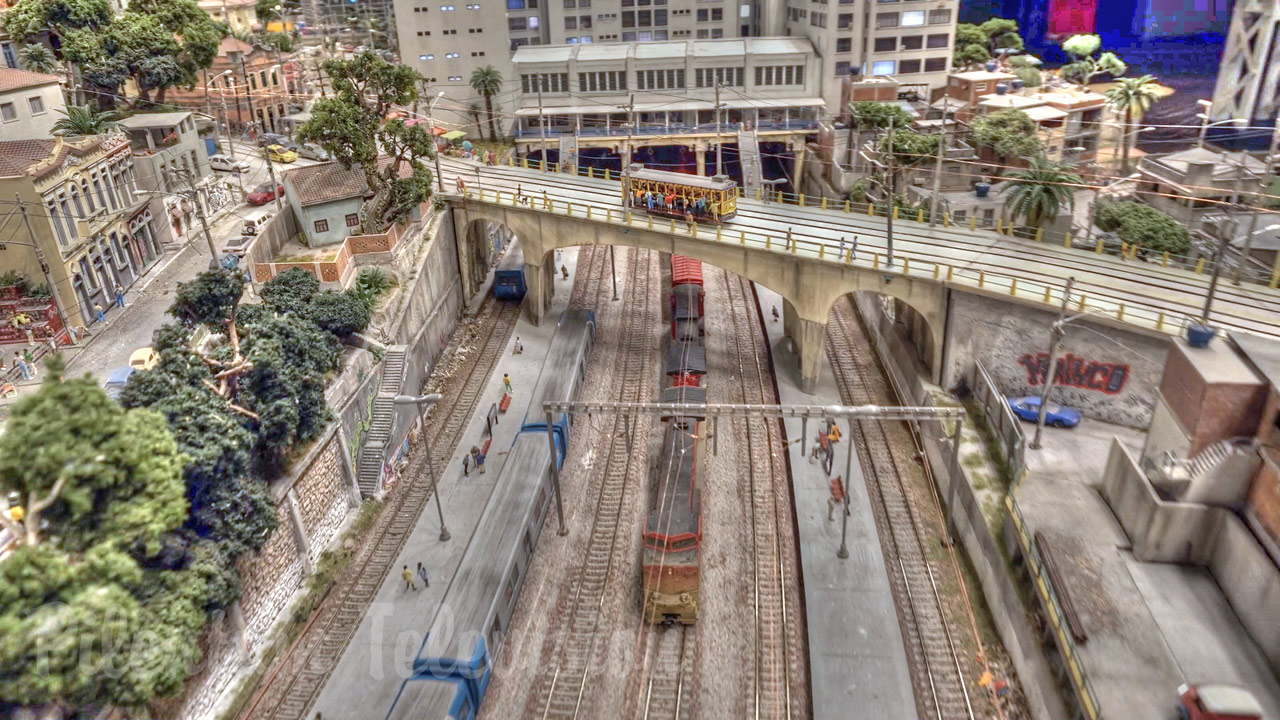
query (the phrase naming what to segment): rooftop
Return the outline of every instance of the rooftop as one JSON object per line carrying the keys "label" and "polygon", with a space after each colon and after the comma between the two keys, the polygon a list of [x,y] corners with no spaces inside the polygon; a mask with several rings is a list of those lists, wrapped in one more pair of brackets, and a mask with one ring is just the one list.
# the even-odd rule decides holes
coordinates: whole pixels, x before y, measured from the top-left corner
{"label": "rooftop", "polygon": [[1044,101],[1036,98],[1013,94],[1002,94],[994,93],[980,96],[979,101],[979,105],[989,107],[1021,109],[1045,104]]}
{"label": "rooftop", "polygon": [[[294,188],[299,203],[304,207],[357,197],[362,197],[370,192],[362,170],[356,167],[345,169],[337,162],[327,162],[287,171],[282,176],[282,182],[289,184]],[[400,178],[408,178],[412,173],[411,166],[407,163],[401,169]],[[383,170],[391,160],[383,156],[379,161],[379,169]]]}
{"label": "rooftop", "polygon": [[170,127],[178,125],[184,120],[190,117],[192,113],[188,111],[181,112],[155,113],[141,113],[130,116],[119,121],[120,125],[125,128],[134,129],[166,127]]}
{"label": "rooftop", "polygon": [[[35,140],[0,141],[0,177],[16,177],[30,174],[38,177],[61,165],[68,156],[73,155],[83,156],[95,150],[111,136],[100,135],[68,139],[58,137]],[[119,142],[125,142],[122,135]]]}
{"label": "rooftop", "polygon": [[1230,179],[1240,174],[1239,169],[1241,165],[1247,170],[1246,177],[1252,173],[1260,175],[1266,171],[1266,164],[1243,152],[1229,152],[1217,151],[1206,148],[1193,148],[1185,151],[1159,156],[1147,156],[1144,160],[1162,165],[1183,174],[1187,173],[1192,163],[1210,163],[1215,165],[1213,172],[1213,179]]}
{"label": "rooftop", "polygon": [[58,76],[4,67],[0,67],[0,92],[7,92],[24,88],[57,83],[64,79]]}
{"label": "rooftop", "polygon": [[983,70],[979,70],[953,74],[951,77],[969,81],[973,81],[977,82],[995,80],[1011,80],[1017,78],[1013,74],[1002,72],[994,72]]}
{"label": "rooftop", "polygon": [[689,57],[710,58],[749,55],[786,55],[812,53],[814,48],[808,39],[793,37],[762,37],[758,38],[729,38],[710,40],[692,40],[634,43],[521,46],[512,57],[512,63],[555,63],[572,61],[585,62],[611,60],[621,61],[630,58],[644,60]]}
{"label": "rooftop", "polygon": [[1267,381],[1273,387],[1280,388],[1280,342],[1261,337],[1250,333],[1233,331],[1228,334],[1232,342],[1238,347],[1240,351]]}

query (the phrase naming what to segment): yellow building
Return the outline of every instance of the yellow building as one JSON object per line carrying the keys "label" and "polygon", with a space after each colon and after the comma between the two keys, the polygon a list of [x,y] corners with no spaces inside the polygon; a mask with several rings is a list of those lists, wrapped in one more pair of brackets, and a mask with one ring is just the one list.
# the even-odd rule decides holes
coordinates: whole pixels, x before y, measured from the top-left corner
{"label": "yellow building", "polygon": [[252,0],[198,0],[199,7],[216,20],[227,23],[232,31],[237,33],[256,30],[259,23],[255,12],[256,2]]}
{"label": "yellow building", "polygon": [[[55,294],[72,326],[92,324],[95,305],[110,306],[116,287],[128,288],[163,252],[153,230],[145,195],[139,196],[130,142],[119,130],[103,135],[0,142],[0,197],[13,198],[17,193],[25,202],[35,242],[44,253]],[[32,241],[23,228],[0,253],[0,271],[16,270],[25,274],[33,285],[45,282],[34,248],[18,244]]]}

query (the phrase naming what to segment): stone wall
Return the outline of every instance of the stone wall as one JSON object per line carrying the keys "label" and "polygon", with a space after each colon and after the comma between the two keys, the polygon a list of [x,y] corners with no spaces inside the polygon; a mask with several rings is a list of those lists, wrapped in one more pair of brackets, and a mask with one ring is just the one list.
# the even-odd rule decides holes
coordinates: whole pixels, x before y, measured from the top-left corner
{"label": "stone wall", "polygon": [[242,594],[239,603],[244,616],[247,641],[255,651],[265,642],[267,634],[279,614],[302,584],[305,574],[302,556],[293,532],[291,532],[287,506],[281,501],[277,507],[278,527],[264,546],[257,552],[246,553],[239,558],[236,564],[241,576]]}
{"label": "stone wall", "polygon": [[321,554],[336,536],[346,518],[354,505],[351,484],[346,478],[343,467],[342,448],[336,432],[330,434],[328,441],[313,461],[308,470],[293,487],[294,496],[308,542],[308,552],[313,563],[318,561]]}
{"label": "stone wall", "polygon": [[[1169,344],[1168,336],[1142,332],[1101,322],[1078,320],[1068,324],[1059,363],[1066,366],[1059,373],[1053,399],[1079,410],[1087,417],[1127,426],[1145,428],[1150,421],[1153,403],[1162,373]],[[981,361],[1002,393],[1012,397],[1039,393],[1044,379],[1051,325],[1057,320],[1057,313],[952,289],[949,300],[943,380],[947,387],[969,373],[975,359]]]}

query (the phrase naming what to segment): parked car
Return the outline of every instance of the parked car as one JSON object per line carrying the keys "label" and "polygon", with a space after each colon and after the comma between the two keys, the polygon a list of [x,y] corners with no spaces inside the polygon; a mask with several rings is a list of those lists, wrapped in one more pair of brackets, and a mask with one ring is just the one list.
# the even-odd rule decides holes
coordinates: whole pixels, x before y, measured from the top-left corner
{"label": "parked car", "polygon": [[151,347],[146,347],[135,350],[131,355],[129,361],[129,367],[135,370],[149,370],[154,368],[159,362],[159,354]]}
{"label": "parked car", "polygon": [[298,153],[281,145],[274,144],[266,146],[266,155],[271,161],[285,163],[291,163],[296,161],[298,157]]}
{"label": "parked car", "polygon": [[[240,257],[244,255],[255,238],[253,234],[246,234],[229,241],[224,249],[224,253]],[[255,234],[257,229],[255,225]]]}
{"label": "parked car", "polygon": [[119,367],[114,369],[109,373],[107,381],[103,385],[103,389],[110,398],[117,400],[125,387],[130,376],[135,372],[135,368],[131,367]]}
{"label": "parked car", "polygon": [[274,144],[279,145],[285,145],[291,142],[287,136],[275,133],[263,133],[257,137],[257,143],[259,147],[263,147]]}
{"label": "parked car", "polygon": [[1183,720],[1261,720],[1263,713],[1261,705],[1252,693],[1243,687],[1226,684],[1213,684],[1193,685],[1183,684],[1178,689],[1180,702],[1178,708],[1179,717]]}
{"label": "parked car", "polygon": [[330,159],[329,153],[323,148],[313,143],[305,143],[296,151],[299,156],[322,162]]}
{"label": "parked car", "polygon": [[249,172],[250,168],[250,164],[247,160],[241,159],[232,160],[229,156],[222,154],[215,154],[209,156],[210,167],[216,171],[236,172],[243,173]]}
{"label": "parked car", "polygon": [[[1082,418],[1077,410],[1053,403],[1047,405],[1046,425],[1056,427],[1076,427]],[[1040,396],[1027,396],[1015,398],[1009,398],[1008,402],[1012,412],[1024,421],[1037,422],[1041,401]]]}
{"label": "parked car", "polygon": [[248,196],[246,201],[252,205],[260,206],[271,202],[278,196],[283,197],[284,193],[284,189],[282,185],[277,184],[274,188],[270,182],[258,185]]}

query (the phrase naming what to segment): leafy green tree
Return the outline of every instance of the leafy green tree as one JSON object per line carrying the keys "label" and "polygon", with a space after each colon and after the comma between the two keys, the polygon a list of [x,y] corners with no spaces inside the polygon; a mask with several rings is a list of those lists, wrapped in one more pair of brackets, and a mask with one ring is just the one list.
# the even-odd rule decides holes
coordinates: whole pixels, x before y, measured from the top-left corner
{"label": "leafy green tree", "polygon": [[[402,119],[385,120],[392,108],[409,106],[417,99],[420,74],[410,66],[389,64],[370,51],[349,60],[327,60],[323,68],[333,84],[332,97],[317,101],[313,106],[311,119],[302,125],[296,134],[297,140],[318,143],[346,168],[360,168],[374,197],[366,203],[361,226],[366,233],[380,232],[390,223],[404,218],[431,195],[431,175],[423,161],[432,158],[436,142],[424,125],[407,126]],[[387,156],[381,163],[380,154]]]}
{"label": "leafy green tree", "polygon": [[125,410],[109,399],[90,377],[64,381],[59,357],[48,362],[49,375],[37,393],[15,404],[10,423],[0,438],[0,491],[15,492],[25,500],[22,520],[1,519],[19,538],[18,546],[0,566],[0,698],[22,705],[59,704],[93,715],[108,715],[113,707],[139,709],[153,698],[176,693],[200,654],[196,642],[206,617],[202,604],[207,588],[202,578],[185,571],[150,569],[167,536],[180,527],[187,513],[180,473],[184,460],[162,417],[146,409]]}
{"label": "leafy green tree", "polygon": [[20,67],[28,71],[46,74],[51,74],[62,71],[56,56],[48,46],[38,43],[32,43],[26,45],[18,51],[17,59]]}
{"label": "leafy green tree", "polygon": [[881,129],[889,127],[891,117],[895,127],[904,129],[911,127],[914,118],[904,109],[896,104],[870,101],[863,101],[850,103],[849,108],[851,112],[853,125],[860,130]]}
{"label": "leafy green tree", "polygon": [[1116,232],[1122,242],[1139,247],[1148,252],[1168,252],[1175,255],[1184,255],[1191,250],[1191,237],[1186,228],[1166,213],[1145,204],[1129,201],[1102,201],[1096,206],[1095,221],[1100,229],[1109,232]]}
{"label": "leafy green tree", "polygon": [[490,64],[473,71],[468,84],[484,99],[486,116],[489,127],[491,141],[497,142],[497,129],[495,115],[493,111],[493,97],[500,92],[503,79],[501,73]]}
{"label": "leafy green tree", "polygon": [[102,134],[113,128],[117,127],[121,115],[114,111],[102,111],[89,105],[79,106],[67,106],[66,117],[55,122],[51,129],[52,135],[65,136],[86,136]]}
{"label": "leafy green tree", "polygon": [[1115,85],[1106,92],[1108,103],[1114,111],[1123,112],[1124,116],[1123,132],[1121,138],[1122,159],[1121,174],[1126,176],[1130,171],[1129,157],[1132,143],[1135,136],[1131,129],[1135,119],[1141,117],[1159,98],[1156,79],[1150,74],[1135,78],[1120,78]]}
{"label": "leafy green tree", "polygon": [[970,138],[976,146],[991,148],[1002,163],[1011,158],[1033,159],[1044,155],[1044,146],[1038,135],[1038,130],[1034,121],[1020,110],[1010,108],[975,117],[970,124],[971,130]]}
{"label": "leafy green tree", "polygon": [[320,327],[341,339],[364,330],[368,325],[372,317],[371,307],[364,302],[352,291],[344,292],[327,292],[321,293],[312,298],[307,309],[307,316]]}
{"label": "leafy green tree", "polygon": [[263,285],[260,294],[265,304],[277,313],[291,313],[305,315],[306,309],[314,296],[320,292],[320,283],[313,273],[295,267],[277,275]]}
{"label": "leafy green tree", "polygon": [[1024,47],[1024,42],[1018,31],[1018,25],[1015,20],[1002,18],[991,18],[977,27],[987,39],[987,49],[994,56],[997,50],[1023,51]]}
{"label": "leafy green tree", "polygon": [[1070,37],[1062,43],[1062,49],[1074,58],[1073,62],[1063,66],[1060,72],[1063,78],[1079,85],[1087,85],[1094,77],[1104,74],[1120,77],[1127,72],[1127,66],[1114,52],[1105,52],[1095,57],[1101,47],[1101,38],[1097,35],[1076,35]]}
{"label": "leafy green tree", "polygon": [[991,54],[982,44],[968,44],[963,46],[957,46],[954,55],[953,61],[956,66],[967,69],[973,66],[983,64],[991,59]]}
{"label": "leafy green tree", "polygon": [[1013,218],[1023,217],[1033,227],[1043,227],[1045,221],[1056,217],[1063,207],[1074,208],[1074,191],[1085,182],[1082,178],[1074,173],[1071,166],[1036,157],[1027,169],[1010,172],[1006,176],[1007,183],[1000,192],[1006,194],[1005,205]]}
{"label": "leafy green tree", "polygon": [[1041,71],[1034,67],[1018,67],[1013,70],[1014,74],[1023,81],[1024,85],[1029,88],[1042,86],[1042,78]]}

